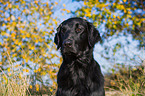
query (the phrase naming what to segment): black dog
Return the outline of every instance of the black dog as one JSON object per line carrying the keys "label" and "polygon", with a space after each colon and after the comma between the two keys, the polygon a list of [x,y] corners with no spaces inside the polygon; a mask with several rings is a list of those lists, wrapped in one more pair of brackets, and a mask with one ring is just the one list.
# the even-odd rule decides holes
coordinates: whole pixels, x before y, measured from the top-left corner
{"label": "black dog", "polygon": [[93,55],[93,48],[96,42],[100,40],[101,38],[99,33],[92,24],[83,19],[79,18],[75,17],[77,18],[71,18],[62,22],[58,28],[57,27],[57,32],[55,36],[55,42],[57,46],[58,50],[60,47],[63,59],[63,62],[58,73],[57,78],[58,87],[57,91],[56,96],[105,96],[104,87],[104,78],[101,72],[99,64],[94,60]]}

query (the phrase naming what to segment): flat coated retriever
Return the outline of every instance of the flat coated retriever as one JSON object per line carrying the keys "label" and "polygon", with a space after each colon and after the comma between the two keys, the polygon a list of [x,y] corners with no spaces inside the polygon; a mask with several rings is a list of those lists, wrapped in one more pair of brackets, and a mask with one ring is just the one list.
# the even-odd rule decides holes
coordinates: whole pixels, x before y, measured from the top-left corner
{"label": "flat coated retriever", "polygon": [[99,64],[94,60],[93,55],[93,48],[96,42],[100,40],[101,38],[99,33],[92,24],[85,20],[80,18],[74,17],[76,18],[71,18],[61,23],[57,29],[57,32],[54,40],[56,44],[58,49],[60,48],[63,59],[63,62],[58,73],[57,78],[58,90],[57,88],[56,96],[105,96],[104,85],[104,78],[101,72]]}

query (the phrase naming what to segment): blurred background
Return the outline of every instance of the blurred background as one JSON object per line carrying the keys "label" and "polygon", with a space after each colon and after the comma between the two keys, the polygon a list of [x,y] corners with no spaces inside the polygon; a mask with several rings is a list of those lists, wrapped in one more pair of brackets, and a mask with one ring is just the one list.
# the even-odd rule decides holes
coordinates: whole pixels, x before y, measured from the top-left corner
{"label": "blurred background", "polygon": [[145,96],[145,30],[145,0],[0,0],[0,96],[38,96],[36,95],[45,96],[54,96],[57,88],[56,80],[56,76],[60,65],[62,60],[59,50],[56,50],[56,46],[54,43],[54,36],[56,32],[57,27],[62,21],[71,17],[80,17],[85,19],[94,24],[94,25],[99,31],[101,35],[102,39],[100,42],[95,45],[94,52],[94,57],[96,61],[100,64],[102,71],[105,77],[105,84],[106,96]]}

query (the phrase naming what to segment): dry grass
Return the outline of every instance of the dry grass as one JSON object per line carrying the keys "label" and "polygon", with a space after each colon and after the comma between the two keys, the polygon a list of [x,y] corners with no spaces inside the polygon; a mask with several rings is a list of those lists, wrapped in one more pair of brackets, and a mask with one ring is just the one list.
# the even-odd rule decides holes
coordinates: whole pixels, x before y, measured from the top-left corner
{"label": "dry grass", "polygon": [[104,89],[108,90],[106,92],[106,96],[145,96],[145,73],[144,68],[145,70],[144,66],[139,66],[135,69],[131,68],[128,70],[125,68],[121,68],[118,73],[117,71],[115,74],[112,74],[108,76],[106,76],[106,82],[107,80],[106,88]]}
{"label": "dry grass", "polygon": [[28,78],[29,77],[25,76],[21,78],[17,75],[13,74],[12,75],[14,76],[8,76],[3,72],[2,71],[3,75],[4,76],[0,76],[2,77],[0,78],[2,82],[0,85],[0,96],[26,96],[26,92],[28,88],[29,84]]}
{"label": "dry grass", "polygon": [[17,66],[17,69],[15,66],[17,65],[13,63],[10,57],[9,59],[9,65],[7,69],[6,70],[2,70],[0,65],[0,96],[27,96],[27,95],[26,91],[27,92],[29,93],[28,89],[29,85],[29,80],[30,80],[28,76],[24,75],[24,72],[22,71],[23,67],[20,65]]}

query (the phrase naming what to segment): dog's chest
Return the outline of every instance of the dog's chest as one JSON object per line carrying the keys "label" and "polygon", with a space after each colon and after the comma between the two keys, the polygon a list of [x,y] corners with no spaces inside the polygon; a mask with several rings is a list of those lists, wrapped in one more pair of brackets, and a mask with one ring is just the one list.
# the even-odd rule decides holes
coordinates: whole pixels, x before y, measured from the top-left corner
{"label": "dog's chest", "polygon": [[80,85],[85,86],[87,86],[86,83],[87,85],[90,79],[88,75],[90,74],[88,74],[89,72],[88,71],[90,70],[86,70],[89,68],[83,66],[79,63],[74,63],[72,67],[71,67],[69,71],[70,71],[70,76],[71,74],[72,80],[74,85],[77,85],[82,86]]}
{"label": "dog's chest", "polygon": [[68,65],[63,65],[62,63],[62,65],[59,72],[58,76],[58,80],[59,86],[63,86],[64,89],[64,87],[67,88],[75,88],[79,90],[80,88],[83,89],[87,87],[87,89],[89,85],[90,86],[91,79],[90,76],[90,72],[91,72],[88,67],[81,65],[83,64],[78,63],[74,63],[70,65],[66,64]]}

